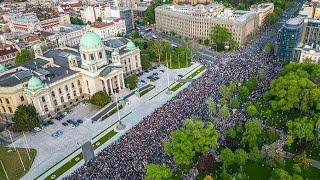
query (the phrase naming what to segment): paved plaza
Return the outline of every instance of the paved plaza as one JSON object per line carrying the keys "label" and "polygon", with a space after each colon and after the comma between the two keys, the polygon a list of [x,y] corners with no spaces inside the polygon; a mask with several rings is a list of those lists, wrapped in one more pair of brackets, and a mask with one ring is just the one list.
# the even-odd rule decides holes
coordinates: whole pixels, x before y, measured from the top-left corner
{"label": "paved plaza", "polygon": [[[116,122],[118,119],[117,113],[114,114],[106,120],[93,123],[90,118],[99,110],[90,104],[84,105],[80,104],[74,108],[70,114],[60,121],[54,120],[55,124],[47,127],[34,135],[30,133],[26,134],[29,146],[37,150],[37,155],[31,169],[22,179],[34,179],[71,153],[77,149],[83,144]],[[169,95],[166,94],[166,90],[168,83],[168,79],[167,72],[165,67],[161,67],[146,73],[139,78],[144,80],[148,83],[155,85],[155,88],[140,98],[135,95],[131,96],[123,109],[119,110],[121,118],[131,112],[132,113],[122,120],[126,126],[125,130],[119,133],[108,142],[96,150],[101,150],[106,146],[117,139],[129,129],[138,123],[146,116],[153,112],[157,108],[164,104],[183,88]],[[200,65],[198,63],[194,63],[193,65],[187,68],[176,70],[169,70],[169,84],[175,83],[178,79],[178,75],[184,75]],[[81,125],[73,129],[70,127],[65,127],[60,124],[68,119],[72,119],[74,120],[81,119],[84,121]],[[146,77],[156,72],[159,73],[160,79],[154,82],[150,82]],[[22,137],[14,142],[15,147],[25,147]],[[63,134],[59,137],[55,138],[50,135],[57,130],[63,130]],[[44,177],[54,171],[58,167],[56,167],[44,174],[41,178]],[[79,166],[83,163],[79,163],[74,168]],[[160,69],[164,70],[166,72],[160,72]],[[123,92],[121,96],[129,92]]]}

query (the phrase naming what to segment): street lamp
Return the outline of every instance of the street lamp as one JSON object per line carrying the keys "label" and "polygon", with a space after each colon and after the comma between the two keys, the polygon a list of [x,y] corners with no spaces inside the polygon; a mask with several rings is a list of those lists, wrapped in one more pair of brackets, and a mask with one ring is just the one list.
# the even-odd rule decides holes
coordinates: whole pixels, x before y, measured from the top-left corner
{"label": "street lamp", "polygon": [[[126,127],[122,122],[120,116],[119,104],[118,106],[119,103],[118,98],[116,92],[115,93],[116,104],[118,119],[119,123],[116,127],[117,130],[122,130],[126,128]],[[119,87],[118,87],[119,89],[121,88]]]}

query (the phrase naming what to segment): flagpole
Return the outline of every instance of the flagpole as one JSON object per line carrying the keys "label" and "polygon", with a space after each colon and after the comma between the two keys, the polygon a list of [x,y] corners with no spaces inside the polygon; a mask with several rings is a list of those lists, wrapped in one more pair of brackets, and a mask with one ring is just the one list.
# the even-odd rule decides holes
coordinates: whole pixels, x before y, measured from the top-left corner
{"label": "flagpole", "polygon": [[26,170],[26,169],[22,160],[21,156],[19,152],[16,148],[14,144],[13,139],[11,135],[10,131],[8,131],[12,144],[14,149],[18,154],[20,161],[25,172]]}

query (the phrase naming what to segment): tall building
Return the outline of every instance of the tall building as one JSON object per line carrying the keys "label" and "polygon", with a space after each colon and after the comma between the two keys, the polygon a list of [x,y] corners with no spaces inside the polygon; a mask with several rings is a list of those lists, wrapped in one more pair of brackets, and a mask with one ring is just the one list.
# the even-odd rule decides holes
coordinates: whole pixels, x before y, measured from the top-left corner
{"label": "tall building", "polygon": [[259,26],[263,25],[264,21],[268,14],[272,13],[274,10],[274,4],[272,3],[262,3],[260,4],[255,4],[250,7],[250,11],[253,12],[254,12],[258,13],[259,23],[258,21]]}
{"label": "tall building", "polygon": [[17,107],[22,104],[33,104],[42,119],[48,118],[82,100],[90,97],[95,93],[99,91],[104,91],[110,95],[125,89],[124,79],[126,75],[141,72],[140,51],[131,40],[123,38],[114,38],[103,41],[95,32],[87,32],[81,37],[79,49],[75,49],[67,47],[64,38],[58,40],[58,48],[45,51],[37,44],[33,46],[35,55],[35,59],[27,61],[26,63],[8,69],[0,63],[0,118],[5,121],[10,121]]}
{"label": "tall building", "polygon": [[156,8],[155,12],[156,30],[163,32],[174,32],[179,35],[185,37],[204,40],[209,38],[210,33],[214,25],[219,25],[223,27],[228,29],[232,34],[235,41],[236,41],[241,45],[246,42],[247,36],[253,32],[258,29],[258,17],[257,13],[252,12],[248,11],[242,11],[227,9],[225,9],[223,5],[214,3],[209,5],[199,5],[195,6],[187,5],[163,5]]}
{"label": "tall building", "polygon": [[294,50],[300,42],[301,38],[301,34],[302,32],[304,19],[301,17],[297,17],[295,18],[289,19],[278,32],[277,45],[277,56],[279,59],[286,60],[294,60]]}
{"label": "tall building", "polygon": [[133,22],[132,13],[131,9],[127,8],[120,7],[119,10],[120,8],[120,17],[124,19],[125,20],[126,32],[127,34],[132,32],[132,31],[134,27],[133,26]]}
{"label": "tall building", "polygon": [[320,20],[306,19],[304,21],[304,25],[302,33],[301,43],[306,44],[310,46],[320,45]]}

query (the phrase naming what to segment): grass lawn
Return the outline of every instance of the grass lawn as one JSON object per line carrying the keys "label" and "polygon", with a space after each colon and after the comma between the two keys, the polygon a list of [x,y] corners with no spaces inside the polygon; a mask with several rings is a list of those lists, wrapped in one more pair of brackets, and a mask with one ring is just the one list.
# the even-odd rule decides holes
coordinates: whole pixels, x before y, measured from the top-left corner
{"label": "grass lawn", "polygon": [[187,75],[187,79],[191,79],[198,75],[200,73],[205,70],[205,66],[203,64],[201,67],[188,76]]}
{"label": "grass lawn", "polygon": [[[36,155],[36,150],[34,149],[30,149],[30,156],[31,160],[29,160],[27,153],[25,148],[17,148],[21,156],[23,162],[26,169],[26,171],[25,172],[20,161],[20,159],[17,153],[13,148],[1,147],[0,148],[0,159],[2,162],[5,168],[10,180],[17,180],[21,178],[22,176],[26,174],[31,167],[33,162]],[[6,180],[7,179],[5,175],[4,171],[1,165],[0,166],[0,179]]]}
{"label": "grass lawn", "polygon": [[141,93],[140,91],[140,97],[141,97],[146,94],[154,88],[149,88],[145,90],[144,89]]}
{"label": "grass lawn", "polygon": [[[114,108],[114,109],[110,111],[105,115],[101,118],[101,122],[102,121],[113,115],[113,114],[117,112],[117,107]],[[120,110],[124,107],[122,105],[118,105],[119,110]]]}
{"label": "grass lawn", "polygon": [[187,83],[185,82],[181,82],[175,85],[171,88],[169,89],[174,92],[184,85],[185,84]]}
{"label": "grass lawn", "polygon": [[[55,179],[59,177],[64,174],[64,173],[70,169],[80,161],[83,159],[83,155],[84,154],[80,153],[73,158],[62,166],[55,171],[47,177],[44,179],[48,180]],[[102,145],[110,139],[115,135],[118,133],[113,130],[112,130],[95,142],[93,145],[94,150],[101,146]]]}
{"label": "grass lawn", "polygon": [[[267,180],[269,179],[271,175],[273,170],[272,167],[267,166],[265,165],[264,167],[260,164],[251,163],[247,163],[244,169],[248,176],[249,174],[250,179],[255,180],[257,179],[262,180]],[[315,180],[319,179],[320,175],[320,170],[317,169],[311,166],[307,169],[301,171],[303,172],[300,174],[304,179]],[[286,160],[286,163],[284,167],[282,168],[285,170],[291,175],[293,175],[293,172],[292,167],[294,163],[293,160]]]}

